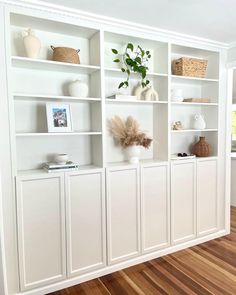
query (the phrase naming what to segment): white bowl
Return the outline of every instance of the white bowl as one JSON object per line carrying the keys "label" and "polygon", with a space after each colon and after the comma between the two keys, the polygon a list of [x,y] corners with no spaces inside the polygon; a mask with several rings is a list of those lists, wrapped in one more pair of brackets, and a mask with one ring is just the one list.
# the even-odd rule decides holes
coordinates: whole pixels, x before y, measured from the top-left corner
{"label": "white bowl", "polygon": [[69,158],[68,154],[56,154],[54,158],[55,163],[59,164],[63,164],[62,165],[67,163]]}

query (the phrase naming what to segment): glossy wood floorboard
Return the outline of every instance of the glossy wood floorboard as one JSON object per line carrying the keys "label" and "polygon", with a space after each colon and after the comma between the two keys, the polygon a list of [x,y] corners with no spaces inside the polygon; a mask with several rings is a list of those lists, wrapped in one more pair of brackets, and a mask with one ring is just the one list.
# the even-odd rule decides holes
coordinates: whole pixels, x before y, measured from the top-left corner
{"label": "glossy wood floorboard", "polygon": [[207,295],[211,294],[224,295],[236,295],[236,208],[231,208],[231,234],[182,251],[153,260],[94,280],[59,291],[49,294],[52,295],[154,295],[163,294],[190,295],[194,294]]}

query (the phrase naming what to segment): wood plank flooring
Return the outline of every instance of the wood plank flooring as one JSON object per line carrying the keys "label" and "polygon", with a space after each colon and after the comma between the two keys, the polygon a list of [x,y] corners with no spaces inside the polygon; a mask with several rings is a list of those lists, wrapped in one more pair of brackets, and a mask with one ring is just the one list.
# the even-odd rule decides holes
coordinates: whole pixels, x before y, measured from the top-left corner
{"label": "wood plank flooring", "polygon": [[94,280],[59,291],[49,294],[52,295],[156,295],[160,294],[187,295],[197,294],[204,295],[212,294],[223,295],[236,295],[236,208],[231,208],[231,234],[182,251],[153,260]]}

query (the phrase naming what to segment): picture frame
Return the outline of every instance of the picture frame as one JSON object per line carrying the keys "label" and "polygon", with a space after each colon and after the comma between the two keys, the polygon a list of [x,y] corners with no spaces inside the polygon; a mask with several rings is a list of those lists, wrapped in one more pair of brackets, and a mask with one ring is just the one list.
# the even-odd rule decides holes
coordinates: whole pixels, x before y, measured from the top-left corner
{"label": "picture frame", "polygon": [[72,126],[71,113],[70,106],[69,104],[57,103],[47,103],[46,106],[47,120],[48,132],[56,133],[65,132],[72,132]]}

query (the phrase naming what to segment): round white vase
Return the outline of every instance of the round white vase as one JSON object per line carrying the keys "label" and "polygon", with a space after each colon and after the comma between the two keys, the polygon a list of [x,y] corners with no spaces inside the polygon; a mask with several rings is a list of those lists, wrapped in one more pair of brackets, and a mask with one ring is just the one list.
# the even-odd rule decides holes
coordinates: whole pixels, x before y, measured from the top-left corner
{"label": "round white vase", "polygon": [[129,163],[134,164],[135,164],[139,163],[139,159],[141,152],[140,146],[136,145],[132,145],[132,146],[127,147],[125,150],[127,157],[129,161]]}
{"label": "round white vase", "polygon": [[80,80],[77,80],[73,81],[69,84],[68,89],[70,96],[77,97],[87,97],[88,95],[88,85]]}
{"label": "round white vase", "polygon": [[36,59],[38,58],[41,46],[41,43],[39,39],[34,35],[34,31],[30,29],[29,29],[26,31],[22,32],[24,45],[27,57],[31,58]]}
{"label": "round white vase", "polygon": [[204,130],[206,127],[206,123],[203,115],[199,114],[196,114],[194,117],[193,129],[202,130]]}

